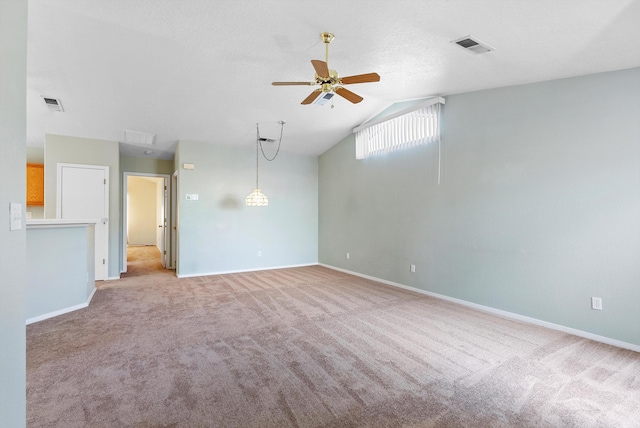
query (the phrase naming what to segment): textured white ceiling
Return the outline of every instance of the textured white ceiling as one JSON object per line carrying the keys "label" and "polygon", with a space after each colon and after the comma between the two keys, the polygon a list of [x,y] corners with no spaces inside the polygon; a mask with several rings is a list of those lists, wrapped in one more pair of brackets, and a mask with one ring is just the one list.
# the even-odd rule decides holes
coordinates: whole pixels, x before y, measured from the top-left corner
{"label": "textured white ceiling", "polygon": [[[640,0],[398,0],[383,2],[365,0],[29,0],[27,126],[27,145],[43,146],[45,132],[122,142],[125,129],[157,134],[153,157],[171,159],[178,139],[238,146],[255,145],[255,124],[260,123],[262,137],[278,138],[280,120],[286,121],[282,151],[319,155],[350,133],[352,128],[398,101],[464,92],[640,66]],[[337,36],[328,49],[330,66],[344,76],[375,71],[381,75],[381,82],[348,86],[365,100],[356,106],[336,96],[334,106],[299,105],[313,88],[305,86],[273,87],[271,81],[312,81],[314,74],[310,59],[324,59],[325,52],[319,34],[328,30]],[[470,34],[496,48],[493,52],[476,56],[449,42]],[[41,97],[60,97],[66,112],[50,112]],[[121,145],[124,154],[140,156],[149,148]]]}

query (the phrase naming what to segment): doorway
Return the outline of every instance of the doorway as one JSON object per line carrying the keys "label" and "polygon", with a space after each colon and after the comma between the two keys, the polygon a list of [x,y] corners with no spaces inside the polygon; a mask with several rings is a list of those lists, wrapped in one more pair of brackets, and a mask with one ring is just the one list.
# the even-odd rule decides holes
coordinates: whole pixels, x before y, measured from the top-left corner
{"label": "doorway", "polygon": [[125,172],[123,176],[123,217],[122,230],[123,254],[121,273],[127,273],[128,261],[133,249],[138,249],[134,254],[139,254],[142,247],[147,247],[145,254],[155,257],[164,270],[172,268],[170,254],[170,236],[168,224],[170,219],[169,188],[169,175],[157,174],[131,173]]}

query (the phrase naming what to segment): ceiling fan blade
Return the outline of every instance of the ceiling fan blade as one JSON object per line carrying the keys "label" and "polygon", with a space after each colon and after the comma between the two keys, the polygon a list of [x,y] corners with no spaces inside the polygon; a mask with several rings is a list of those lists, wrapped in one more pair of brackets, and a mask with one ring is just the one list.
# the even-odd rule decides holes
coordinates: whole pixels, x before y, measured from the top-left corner
{"label": "ceiling fan blade", "polygon": [[314,82],[272,82],[272,85],[275,86],[279,86],[298,85],[303,85],[307,86],[317,84]]}
{"label": "ceiling fan blade", "polygon": [[333,91],[337,94],[351,102],[355,104],[360,102],[364,99],[363,98],[356,94],[342,87],[338,87]]}
{"label": "ceiling fan blade", "polygon": [[300,103],[303,105],[307,105],[312,103],[318,96],[322,91],[321,89],[316,89],[318,90],[315,90]]}
{"label": "ceiling fan blade", "polygon": [[339,80],[344,84],[354,84],[361,83],[376,82],[380,81],[380,76],[376,73],[369,73],[344,77]]}
{"label": "ceiling fan blade", "polygon": [[324,79],[328,79],[329,77],[329,71],[327,63],[323,61],[317,60],[311,60],[311,62],[318,76]]}

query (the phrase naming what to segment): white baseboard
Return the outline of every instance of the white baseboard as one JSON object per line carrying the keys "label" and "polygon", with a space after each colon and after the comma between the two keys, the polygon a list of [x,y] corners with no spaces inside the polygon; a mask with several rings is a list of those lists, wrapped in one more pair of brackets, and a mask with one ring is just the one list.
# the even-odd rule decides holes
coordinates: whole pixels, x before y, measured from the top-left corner
{"label": "white baseboard", "polygon": [[269,270],[282,269],[301,267],[316,266],[319,264],[317,263],[309,263],[307,264],[303,264],[282,266],[259,268],[254,268],[238,270],[222,271],[205,273],[183,274],[176,274],[177,278],[185,278],[203,276],[221,275],[225,274],[240,273]]}
{"label": "white baseboard", "polygon": [[321,263],[318,265],[331,269],[378,282],[387,285],[415,292],[436,298],[448,301],[502,317],[548,328],[603,343],[621,348],[628,349],[636,352],[640,352],[640,346],[576,329],[526,316],[482,305],[456,298],[432,292],[390,281]]}
{"label": "white baseboard", "polygon": [[91,303],[92,299],[95,294],[97,290],[97,286],[96,288],[95,285],[87,300],[87,306]]}
{"label": "white baseboard", "polygon": [[30,318],[26,320],[26,325],[41,321],[71,312],[88,307],[97,289],[98,288],[94,287],[86,302],[76,305],[58,310],[34,317]]}

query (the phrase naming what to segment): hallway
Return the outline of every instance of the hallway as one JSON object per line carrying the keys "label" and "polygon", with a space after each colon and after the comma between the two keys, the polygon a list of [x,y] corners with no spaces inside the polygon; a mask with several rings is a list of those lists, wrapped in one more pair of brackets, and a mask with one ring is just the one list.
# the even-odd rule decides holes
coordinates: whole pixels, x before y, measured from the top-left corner
{"label": "hallway", "polygon": [[127,271],[121,274],[121,278],[157,274],[169,274],[173,275],[174,271],[162,268],[162,265],[160,252],[156,246],[151,245],[149,246],[127,246]]}

